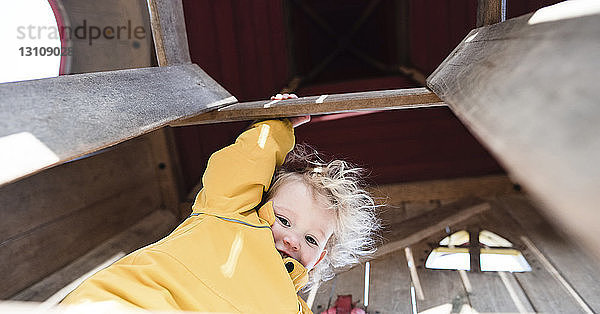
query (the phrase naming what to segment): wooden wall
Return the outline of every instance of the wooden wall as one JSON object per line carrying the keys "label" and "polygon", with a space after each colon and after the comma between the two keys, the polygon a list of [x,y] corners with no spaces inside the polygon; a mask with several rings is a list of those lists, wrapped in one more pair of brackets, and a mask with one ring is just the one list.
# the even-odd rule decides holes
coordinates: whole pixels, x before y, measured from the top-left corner
{"label": "wooden wall", "polygon": [[[72,162],[66,163],[0,188],[0,279],[0,299],[9,298],[33,284],[52,274],[120,232],[125,230],[158,209],[165,209],[177,217],[179,200],[178,173],[174,144],[170,129],[166,128],[120,144]],[[152,40],[146,0],[112,0],[100,2],[88,1],[62,0],[64,7],[72,26],[81,26],[85,20],[88,27],[126,26],[129,20],[133,27],[142,26],[147,33],[143,40],[121,40],[97,39],[90,45],[87,40],[74,38],[70,43],[74,48],[70,73],[82,73],[151,66],[154,62]],[[20,300],[40,298],[59,288],[52,287],[39,294],[26,293],[21,295]],[[129,248],[146,243],[142,242],[135,244],[129,239]],[[172,227],[173,221],[164,221]],[[153,238],[148,234],[148,242]]]}
{"label": "wooden wall", "polygon": [[[146,136],[125,142],[98,154],[58,166],[4,187],[0,188],[0,255],[2,259],[0,266],[0,299],[5,299],[54,272],[116,234],[129,227],[150,213],[160,208],[167,208],[172,196],[165,192],[165,172],[170,171],[171,163],[164,155],[164,138],[155,132]],[[169,209],[176,210],[176,206],[169,205]]]}

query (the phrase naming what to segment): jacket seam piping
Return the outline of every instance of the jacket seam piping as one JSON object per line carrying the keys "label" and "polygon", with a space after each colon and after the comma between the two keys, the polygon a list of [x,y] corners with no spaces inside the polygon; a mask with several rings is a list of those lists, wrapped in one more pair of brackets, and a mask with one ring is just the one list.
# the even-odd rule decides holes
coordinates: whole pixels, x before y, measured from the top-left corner
{"label": "jacket seam piping", "polygon": [[259,226],[255,225],[239,220],[236,219],[223,217],[211,214],[209,214],[200,212],[198,213],[192,213],[188,218],[192,217],[193,216],[198,216],[203,214],[213,216],[222,220],[226,221],[239,223],[244,225],[256,228],[265,228],[269,229],[272,227],[268,226]]}

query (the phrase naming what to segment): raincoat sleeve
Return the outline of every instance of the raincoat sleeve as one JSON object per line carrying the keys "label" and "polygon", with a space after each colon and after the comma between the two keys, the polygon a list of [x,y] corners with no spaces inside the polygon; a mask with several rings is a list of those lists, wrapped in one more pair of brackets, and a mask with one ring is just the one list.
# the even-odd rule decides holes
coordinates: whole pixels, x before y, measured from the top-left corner
{"label": "raincoat sleeve", "polygon": [[291,123],[286,119],[281,120],[268,120],[253,124],[250,128],[241,134],[234,143],[214,153],[209,159],[206,170],[202,178],[203,188],[198,194],[192,207],[194,213],[232,214],[241,213],[252,209],[259,204],[262,198],[262,193],[269,188],[275,169],[282,164],[287,154],[294,146],[294,131]]}

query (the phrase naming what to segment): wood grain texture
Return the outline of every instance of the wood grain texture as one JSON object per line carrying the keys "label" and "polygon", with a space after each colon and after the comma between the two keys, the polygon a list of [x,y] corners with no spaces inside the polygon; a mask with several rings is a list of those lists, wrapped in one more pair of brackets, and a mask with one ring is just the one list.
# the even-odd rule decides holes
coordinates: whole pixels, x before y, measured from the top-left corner
{"label": "wood grain texture", "polygon": [[148,4],[153,38],[159,66],[175,65],[178,64],[191,63],[182,2],[181,0],[148,0]]}
{"label": "wood grain texture", "polygon": [[[505,313],[514,312],[519,312],[508,291],[497,272],[467,272],[468,277],[474,291],[468,295],[472,307],[479,313],[501,312]],[[520,290],[519,286],[515,287]],[[528,310],[533,311],[530,307]]]}
{"label": "wood grain texture", "polygon": [[488,210],[491,206],[487,203],[475,198],[471,198],[449,204],[402,222],[386,226],[389,231],[383,234],[384,238],[389,239],[384,245],[377,250],[373,257],[376,258],[399,250],[417,243],[435,234],[442,232],[446,226],[452,226],[467,220],[473,216]]}
{"label": "wood grain texture", "polygon": [[[598,60],[600,53],[600,16],[598,12],[587,10],[585,16],[543,22],[539,19],[547,16],[541,10],[533,15],[527,15],[472,31],[428,79],[428,86],[445,101],[462,121],[499,160],[515,180],[520,183],[536,198],[543,202],[543,209],[556,221],[562,224],[571,236],[588,247],[600,258],[600,240],[595,231],[600,222],[596,207],[600,200],[600,168],[596,165],[600,157],[600,108],[598,104],[598,86],[600,67]],[[563,11],[578,2],[565,2],[543,10]]]}
{"label": "wood grain texture", "polygon": [[529,298],[516,278],[515,273],[501,272],[495,272],[502,278],[503,277],[506,282],[505,284],[510,286],[513,291],[513,302],[520,312],[535,312],[535,309],[533,307]]}
{"label": "wood grain texture", "polygon": [[505,20],[506,16],[506,0],[478,0],[477,15],[477,19],[476,26],[479,27],[493,24],[501,22]]}
{"label": "wood grain texture", "polygon": [[[410,299],[410,278],[404,253],[401,251],[386,256],[380,259],[371,261],[371,266],[369,298],[369,304],[368,308],[371,313],[409,313],[411,308]],[[362,305],[364,294],[364,263],[347,271],[337,274],[336,286],[331,305],[332,307],[338,295],[352,294],[353,301],[359,301]],[[331,291],[333,279],[324,283],[318,290],[312,310],[317,314],[326,309]]]}
{"label": "wood grain texture", "polygon": [[[535,268],[533,272],[519,273],[514,275],[517,280],[527,295],[536,312],[547,313],[584,313],[578,305],[569,296],[565,289],[559,286],[556,280],[546,271],[542,268]],[[534,261],[530,257],[527,261]]]}
{"label": "wood grain texture", "polygon": [[328,95],[319,103],[319,96],[304,97],[296,99],[274,102],[270,100],[240,103],[228,106],[187,119],[183,119],[169,123],[173,126],[181,126],[247,120],[295,116],[310,114],[321,114],[363,110],[382,110],[439,106],[443,105],[437,96],[425,88],[404,89]]}
{"label": "wood grain texture", "polygon": [[[527,247],[520,239],[521,235],[532,236],[537,232],[531,225],[542,225],[545,232],[540,236],[536,237],[536,243],[545,243],[547,249],[552,250],[554,254],[547,257],[553,259],[563,259],[573,251],[577,251],[575,246],[564,239],[535,212],[535,208],[530,205],[525,196],[521,195],[508,195],[491,202],[492,209],[480,215],[478,225],[485,229],[492,231],[511,241],[516,246],[513,248],[520,250],[532,268],[531,272],[514,273],[512,277],[527,297],[529,304],[535,311],[553,313],[583,313],[578,305],[568,293]],[[597,271],[588,271],[597,265],[589,260],[582,259],[578,260],[577,254],[568,261],[572,262],[561,264],[559,272],[568,271],[574,269],[573,273],[579,274],[577,278],[588,277],[587,282],[582,288],[588,290],[586,301],[593,302],[598,302],[596,292],[591,283],[598,282]],[[511,212],[519,212],[521,216],[515,216]]]}
{"label": "wood grain texture", "polygon": [[[515,248],[521,251],[534,271],[527,273],[506,274],[518,300],[525,311],[551,313],[581,313],[580,309],[563,288],[527,249],[519,239],[519,235],[528,234],[534,236],[538,229],[545,230],[543,234],[537,236],[538,243],[545,248],[545,252],[551,252],[548,256],[566,277],[570,279],[588,304],[593,306],[598,300],[596,270],[589,271],[597,265],[576,253],[576,247],[561,240],[551,227],[530,212],[535,210],[522,195],[506,195],[490,202],[491,209],[479,213],[449,225],[452,232],[465,229],[477,228],[494,232],[512,242]],[[478,312],[517,312],[518,308],[497,272],[467,272],[473,291],[468,295],[458,272],[449,270],[432,270],[424,268],[425,261],[429,253],[446,234],[444,230],[440,230],[412,245],[420,281],[425,294],[425,300],[417,302],[419,311],[436,308],[445,312],[465,310],[468,305]],[[402,282],[409,283],[410,279],[401,250],[379,257],[371,262],[371,295],[369,309],[373,311],[387,312],[398,313],[410,312],[409,291]],[[356,301],[361,294],[364,266],[360,265],[347,272],[339,274],[334,300],[338,294],[352,293]],[[317,311],[323,310],[329,296],[331,284],[327,283],[320,289],[315,306],[322,304],[321,308],[312,308]],[[387,282],[381,285],[376,278],[378,271],[388,277]],[[506,210],[507,208],[522,214],[516,221]],[[387,299],[389,304],[378,308],[376,298]],[[449,210],[443,206],[431,212]],[[400,280],[390,291],[389,284]],[[391,236],[389,241],[398,240]],[[434,217],[430,224],[436,223]]]}
{"label": "wood grain texture", "polygon": [[[498,203],[494,203],[493,207],[500,208],[506,212],[526,231],[526,235],[553,265],[594,312],[600,312],[600,284],[600,273],[597,260],[590,256],[589,252],[568,239],[559,231],[558,232],[550,225],[529,200],[521,196],[512,195],[503,198]],[[540,292],[536,297],[539,304],[539,299],[551,298],[548,292]],[[517,278],[523,282],[531,280],[527,274],[516,274]],[[553,287],[560,291],[564,289],[554,280]],[[565,293],[563,298],[572,303],[571,298]],[[544,267],[536,262],[536,267]],[[538,291],[539,287],[529,287]],[[532,283],[525,283],[528,287]],[[552,282],[544,277],[545,281]]]}
{"label": "wood grain texture", "polygon": [[150,146],[142,137],[120,145],[101,154],[62,165],[12,184],[0,188],[2,235],[0,239],[0,257],[4,261],[0,266],[0,276],[4,279],[0,285],[0,298],[7,298],[59,269],[90,250],[115,234],[129,227],[150,212],[159,208],[162,200]]}
{"label": "wood grain texture", "polygon": [[[513,194],[500,197],[490,202],[491,210],[479,214],[476,219],[469,221],[468,225],[491,231],[507,239],[514,244],[514,248],[522,252],[525,258],[532,268],[532,272],[513,273],[509,278],[512,282],[519,299],[525,308],[530,307],[535,311],[554,313],[562,313],[566,312],[583,313],[582,309],[555,277],[544,267],[542,263],[519,238],[523,235],[536,238],[535,245],[543,245],[548,259],[552,260],[558,270],[568,281],[577,292],[594,310],[599,301],[597,283],[600,279],[596,262],[579,249],[576,243],[571,242],[563,235],[551,226],[539,215],[526,196]],[[473,309],[479,310],[475,306],[472,300]]]}
{"label": "wood grain texture", "polygon": [[372,313],[380,312],[378,313],[408,313],[411,311],[410,290],[410,277],[406,259],[402,250],[390,255],[383,258],[371,261],[371,265],[370,269],[371,273],[370,280],[369,305],[369,312]]}
{"label": "wood grain texture", "polygon": [[376,196],[385,200],[386,205],[396,205],[408,202],[417,202],[437,200],[447,202],[473,196],[481,198],[493,197],[508,194],[517,193],[514,189],[513,184],[507,176],[503,175],[489,175],[489,176],[458,178],[453,179],[412,182],[380,185],[372,189],[372,193]]}
{"label": "wood grain texture", "polygon": [[122,252],[127,254],[135,250],[151,243],[159,240],[170,232],[176,225],[177,220],[171,211],[158,210],[151,213],[135,224],[121,233],[116,234],[108,240],[63,268],[26,289],[11,298],[11,300],[28,301],[44,301],[67,285],[96,267],[116,254]]}
{"label": "wood grain texture", "polygon": [[169,210],[179,217],[180,201],[184,199],[182,172],[176,149],[176,143],[173,137],[173,130],[169,127],[164,127],[148,134],[144,136],[150,142],[150,146],[152,150],[153,165],[156,170],[156,178],[161,188],[162,202],[159,208]]}
{"label": "wood grain texture", "polygon": [[[147,3],[157,60],[160,67],[181,64],[191,64],[182,0],[148,0]],[[178,159],[176,144],[172,128],[166,127],[156,131],[153,138],[155,145],[153,144],[155,161],[161,166],[158,178],[163,196],[163,203],[160,208],[167,208],[179,216],[179,202],[183,197],[183,177],[181,165]]]}
{"label": "wood grain texture", "polygon": [[469,313],[470,304],[468,296],[463,286],[458,272],[450,270],[441,270],[419,269],[419,275],[425,296],[425,300],[417,301],[417,309],[419,313],[428,310],[432,310],[432,313],[460,313],[462,311]]}
{"label": "wood grain texture", "polygon": [[[147,205],[158,203],[156,191],[149,187],[155,184],[150,182],[130,189],[123,190],[120,195],[77,212],[65,218],[43,226],[32,232],[4,242],[0,247],[0,255],[5,257],[11,262],[0,265],[0,272],[4,278],[0,297],[6,298],[46,276],[93,248],[96,244],[109,238],[116,232],[122,230],[144,215],[152,211],[155,207]],[[126,210],[135,207],[138,211]]]}
{"label": "wood grain texture", "polygon": [[[576,246],[564,240],[536,214],[534,209],[522,195],[509,194],[490,201],[491,209],[477,213],[466,218],[448,224],[451,232],[475,228],[492,231],[512,242],[523,254],[534,270],[530,273],[506,274],[519,302],[525,310],[554,313],[581,312],[578,306],[564,289],[527,249],[519,239],[522,234],[534,236],[557,267],[589,305],[595,310],[594,306],[599,301],[597,288],[597,264],[578,251]],[[473,291],[467,295],[460,290],[461,280],[457,272],[449,271],[427,270],[419,269],[421,283],[431,277],[438,281],[434,287],[425,288],[425,302],[419,302],[419,310],[428,309],[446,304],[447,309],[468,305],[478,312],[516,312],[517,308],[507,289],[498,274],[489,272],[479,273],[467,272]],[[417,266],[422,268],[429,253],[446,234],[440,227],[437,232],[431,232],[429,237],[422,238],[419,243],[412,246]],[[438,211],[449,210],[443,206],[426,213],[431,217]],[[394,242],[402,239],[395,238],[388,233],[385,237]],[[508,213],[508,209],[519,214],[516,219]],[[402,230],[409,227],[408,219],[405,228],[393,228],[393,230]],[[430,224],[435,224],[437,219],[431,218]],[[428,293],[434,295],[433,299],[426,297]],[[540,230],[545,231],[539,235]]]}
{"label": "wood grain texture", "polygon": [[156,166],[149,158],[152,150],[143,137],[119,145],[102,153],[87,158],[74,161],[48,170],[6,186],[0,188],[0,242],[2,243],[23,234],[29,233],[38,228],[65,218],[75,212],[95,205],[122,193],[120,190],[130,190],[144,181],[155,181]]}
{"label": "wood grain texture", "polygon": [[316,295],[312,310],[319,313],[327,308],[329,302],[330,294],[332,290],[332,286],[335,281],[335,288],[331,302],[330,307],[334,305],[338,295],[352,295],[352,300],[355,301],[360,300],[362,305],[364,291],[364,276],[365,268],[364,264],[360,264],[347,271],[337,274],[335,279],[329,280],[321,285]]}
{"label": "wood grain texture", "polygon": [[[57,157],[58,162],[51,163],[26,169],[0,183],[5,184],[49,167],[98,150],[157,129],[176,119],[196,115],[218,106],[235,102],[234,98],[196,65],[189,64],[168,67],[135,69],[64,76],[46,79],[0,84],[0,114],[4,117],[0,123],[0,138],[17,133],[26,132],[34,136]],[[11,147],[1,147],[4,159],[18,159],[19,155],[11,157]],[[0,172],[15,166],[9,163],[1,164]]]}
{"label": "wood grain texture", "polygon": [[417,271],[424,294],[425,300],[417,300],[417,310],[420,312],[438,307],[446,307],[453,311],[439,311],[434,313],[458,313],[465,306],[470,306],[470,302],[465,288],[457,271],[449,270],[435,270],[424,268],[424,262],[427,256],[425,252],[429,252],[430,248],[429,243],[423,242],[411,247],[415,257],[417,265]]}

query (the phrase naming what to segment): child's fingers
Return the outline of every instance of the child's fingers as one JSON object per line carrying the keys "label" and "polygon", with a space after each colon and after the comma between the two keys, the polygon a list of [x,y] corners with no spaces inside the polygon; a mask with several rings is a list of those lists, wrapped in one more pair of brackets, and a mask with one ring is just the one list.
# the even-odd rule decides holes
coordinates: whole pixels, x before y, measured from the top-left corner
{"label": "child's fingers", "polygon": [[294,99],[298,98],[298,96],[292,93],[292,94],[285,93],[283,94],[277,94],[273,96],[271,96],[271,100],[279,100]]}
{"label": "child's fingers", "polygon": [[292,125],[294,128],[306,123],[310,121],[311,117],[310,115],[304,115],[306,116],[292,117],[288,118],[288,119],[292,124]]}
{"label": "child's fingers", "polygon": [[282,95],[282,99],[294,99],[298,98],[298,96],[292,93],[292,94],[285,93]]}

